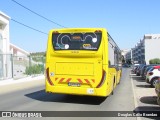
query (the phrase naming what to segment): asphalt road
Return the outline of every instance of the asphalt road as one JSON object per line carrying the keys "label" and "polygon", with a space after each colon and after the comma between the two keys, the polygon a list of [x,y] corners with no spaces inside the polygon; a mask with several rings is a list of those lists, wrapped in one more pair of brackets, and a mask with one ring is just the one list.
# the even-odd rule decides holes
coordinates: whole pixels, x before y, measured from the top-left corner
{"label": "asphalt road", "polygon": [[[114,95],[111,95],[106,98],[101,98],[86,96],[65,95],[59,94],[51,94],[45,93],[45,89],[44,80],[39,80],[22,83],[13,84],[1,86],[0,95],[0,111],[131,111],[135,110],[135,102],[133,90],[133,86],[130,77],[130,69],[123,69],[123,71],[121,81],[114,91]],[[84,119],[88,120],[89,119],[98,120],[107,119],[104,117],[77,117],[76,119]],[[123,119],[132,120],[136,120],[136,117],[128,117],[130,118],[118,117],[113,118],[108,116],[107,120],[109,119],[118,120],[125,120]],[[64,117],[56,117],[53,119],[58,119],[62,120],[64,119],[73,120],[76,118]],[[43,119],[51,119],[49,118],[40,118]]]}

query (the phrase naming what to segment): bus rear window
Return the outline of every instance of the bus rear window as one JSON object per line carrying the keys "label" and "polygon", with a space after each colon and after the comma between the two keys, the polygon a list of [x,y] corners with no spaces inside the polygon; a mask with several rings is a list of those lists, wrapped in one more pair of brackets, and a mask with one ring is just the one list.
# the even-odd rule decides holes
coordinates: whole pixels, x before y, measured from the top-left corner
{"label": "bus rear window", "polygon": [[99,47],[101,42],[102,33],[100,32],[95,33],[91,33],[87,32],[89,33],[53,33],[52,36],[52,41],[54,50],[91,50],[95,51],[98,50]]}

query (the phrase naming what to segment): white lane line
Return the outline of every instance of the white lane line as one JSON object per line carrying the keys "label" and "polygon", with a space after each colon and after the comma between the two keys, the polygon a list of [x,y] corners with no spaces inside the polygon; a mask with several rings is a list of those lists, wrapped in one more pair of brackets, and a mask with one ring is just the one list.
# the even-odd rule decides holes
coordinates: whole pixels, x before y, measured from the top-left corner
{"label": "white lane line", "polygon": [[[133,74],[130,73],[130,77],[131,81],[133,94],[134,100],[134,105],[136,110],[138,110],[137,107],[138,109],[138,104],[136,94],[134,87],[132,76]],[[142,120],[141,117],[136,117],[137,120]]]}

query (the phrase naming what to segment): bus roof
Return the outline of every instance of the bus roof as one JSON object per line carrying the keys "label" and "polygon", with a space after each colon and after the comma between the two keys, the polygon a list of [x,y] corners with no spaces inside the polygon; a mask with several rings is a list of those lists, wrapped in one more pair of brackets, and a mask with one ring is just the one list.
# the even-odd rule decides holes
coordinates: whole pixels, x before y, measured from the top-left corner
{"label": "bus roof", "polygon": [[79,31],[77,32],[84,31],[95,31],[95,30],[108,31],[104,28],[62,28],[60,29],[54,29],[50,30],[51,32],[55,31],[64,32],[69,32],[67,31],[72,32]]}

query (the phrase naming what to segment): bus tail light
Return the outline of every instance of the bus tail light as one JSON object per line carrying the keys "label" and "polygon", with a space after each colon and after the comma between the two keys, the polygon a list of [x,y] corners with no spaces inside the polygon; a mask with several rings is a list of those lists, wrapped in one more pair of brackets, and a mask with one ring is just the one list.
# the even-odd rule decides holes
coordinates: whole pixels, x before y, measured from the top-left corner
{"label": "bus tail light", "polygon": [[102,77],[100,82],[97,86],[96,88],[100,88],[103,84],[105,82],[106,76],[106,72],[107,71],[103,70]]}
{"label": "bus tail light", "polygon": [[49,73],[49,68],[47,68],[46,71],[46,76],[47,80],[50,85],[54,85],[50,78]]}

